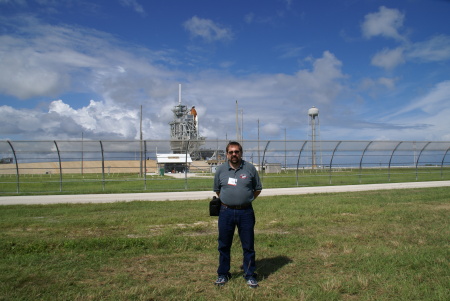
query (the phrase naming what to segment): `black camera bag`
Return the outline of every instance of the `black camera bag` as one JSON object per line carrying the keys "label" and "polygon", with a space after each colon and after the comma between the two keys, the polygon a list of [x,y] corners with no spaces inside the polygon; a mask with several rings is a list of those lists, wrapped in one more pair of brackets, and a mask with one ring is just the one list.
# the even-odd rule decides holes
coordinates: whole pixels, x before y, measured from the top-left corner
{"label": "black camera bag", "polygon": [[209,206],[209,210],[210,216],[219,216],[220,209],[221,205],[221,203],[220,199],[215,196],[214,196],[212,200],[210,201]]}

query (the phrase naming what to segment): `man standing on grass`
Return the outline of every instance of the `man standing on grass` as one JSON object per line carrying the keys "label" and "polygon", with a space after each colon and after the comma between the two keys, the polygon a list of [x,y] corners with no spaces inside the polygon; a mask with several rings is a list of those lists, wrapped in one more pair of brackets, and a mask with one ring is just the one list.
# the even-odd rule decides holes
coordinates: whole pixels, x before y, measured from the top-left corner
{"label": "man standing on grass", "polygon": [[222,286],[231,278],[230,269],[230,264],[231,258],[230,254],[235,228],[237,227],[243,250],[243,261],[244,277],[249,287],[255,288],[259,285],[256,279],[256,273],[254,241],[254,232],[255,218],[252,203],[262,191],[262,185],[257,170],[253,165],[246,161],[242,160],[243,151],[241,145],[237,142],[229,142],[226,148],[227,161],[218,167],[215,174],[213,189],[222,202],[218,222],[218,230],[219,234],[218,238],[219,266],[217,271],[218,275],[215,285]]}

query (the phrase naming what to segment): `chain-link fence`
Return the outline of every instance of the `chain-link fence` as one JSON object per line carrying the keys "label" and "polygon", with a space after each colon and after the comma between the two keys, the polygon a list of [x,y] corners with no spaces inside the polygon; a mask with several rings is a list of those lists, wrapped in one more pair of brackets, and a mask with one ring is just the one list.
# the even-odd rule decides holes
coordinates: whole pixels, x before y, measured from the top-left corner
{"label": "chain-link fence", "polygon": [[[142,192],[196,190],[210,190],[212,186],[212,178],[216,167],[225,161],[225,147],[229,140],[206,140],[200,149],[193,152],[189,145],[189,141],[185,144],[190,153],[172,154],[179,157],[178,163],[158,162],[158,154],[171,154],[170,140],[96,141],[88,140],[54,141],[0,141],[0,190],[2,194],[21,193],[67,193]],[[254,164],[260,173],[265,188],[395,182],[445,180],[450,177],[449,141],[321,141],[299,140],[245,140],[241,142],[244,149],[244,159]]]}

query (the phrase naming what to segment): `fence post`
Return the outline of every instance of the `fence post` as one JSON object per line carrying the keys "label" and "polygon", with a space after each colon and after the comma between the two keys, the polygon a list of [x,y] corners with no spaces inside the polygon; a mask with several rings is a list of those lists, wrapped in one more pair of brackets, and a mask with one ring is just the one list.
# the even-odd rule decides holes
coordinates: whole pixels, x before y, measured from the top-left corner
{"label": "fence post", "polygon": [[394,154],[397,149],[403,142],[404,141],[400,141],[394,149],[391,154],[388,167],[388,181],[390,182],[391,177],[390,176],[390,170],[392,158]]}
{"label": "fence post", "polygon": [[187,142],[185,154],[185,170],[184,168],[185,172],[185,190],[189,189],[188,188],[187,175],[187,167],[188,169],[187,161],[188,161],[187,159],[189,147],[190,142],[190,138]]}
{"label": "fence post", "polygon": [[299,185],[298,176],[298,172],[299,166],[301,155],[305,145],[306,145],[307,141],[305,140],[299,152],[298,161],[297,160],[296,175],[296,182],[298,188]]}
{"label": "fence post", "polygon": [[147,175],[147,145],[145,140],[144,142],[144,190],[147,190],[146,173]]}
{"label": "fence post", "polygon": [[362,163],[364,155],[367,150],[372,143],[374,141],[370,141],[365,148],[361,156],[359,167],[359,182],[361,185],[361,179],[362,167]]}
{"label": "fence post", "polygon": [[343,141],[339,141],[334,150],[333,151],[330,162],[330,170],[329,168],[330,173],[329,180],[329,184],[332,184],[332,163],[334,156],[335,153],[337,149],[342,142]]}
{"label": "fence post", "polygon": [[62,165],[60,153],[58,145],[55,139],[54,142],[57,152],[59,161],[60,180],[60,192],[62,192]]}
{"label": "fence post", "polygon": [[450,149],[450,147],[448,148],[447,149],[442,159],[441,164],[441,180],[443,177],[443,166],[445,158]]}
{"label": "fence post", "polygon": [[261,179],[262,183],[263,183],[265,171],[264,163],[265,159],[265,155],[268,147],[271,141],[267,141],[267,143],[264,150],[263,155],[263,156],[260,167],[261,167]]}
{"label": "fence post", "polygon": [[105,188],[105,180],[104,163],[104,153],[102,141],[100,139],[99,143],[100,143],[102,159],[102,189],[104,192]]}
{"label": "fence post", "polygon": [[431,142],[428,142],[422,149],[420,152],[416,161],[416,182],[418,179],[418,164],[420,157],[422,153],[425,149]]}
{"label": "fence post", "polygon": [[20,191],[20,187],[19,170],[18,163],[16,154],[15,150],[12,145],[10,141],[9,140],[7,141],[11,148],[13,153],[16,167],[16,171],[17,187],[17,193],[21,192]]}

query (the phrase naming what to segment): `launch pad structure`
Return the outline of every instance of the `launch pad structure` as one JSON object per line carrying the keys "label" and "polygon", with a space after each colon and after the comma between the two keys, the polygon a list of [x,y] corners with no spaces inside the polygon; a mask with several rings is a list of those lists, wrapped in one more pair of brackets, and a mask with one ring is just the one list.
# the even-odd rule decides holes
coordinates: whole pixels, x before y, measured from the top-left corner
{"label": "launch pad structure", "polygon": [[205,144],[205,137],[200,136],[199,131],[199,125],[197,113],[194,106],[190,109],[181,103],[181,83],[179,86],[179,99],[178,104],[172,108],[173,115],[173,120],[169,123],[170,127],[170,148],[174,154],[182,154],[187,152],[193,160],[197,160],[201,158],[200,147]]}

